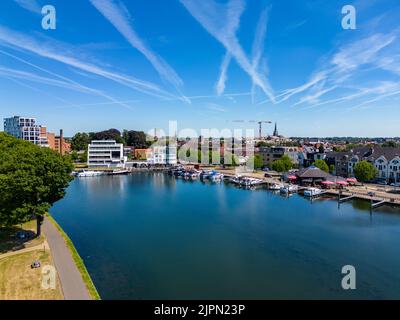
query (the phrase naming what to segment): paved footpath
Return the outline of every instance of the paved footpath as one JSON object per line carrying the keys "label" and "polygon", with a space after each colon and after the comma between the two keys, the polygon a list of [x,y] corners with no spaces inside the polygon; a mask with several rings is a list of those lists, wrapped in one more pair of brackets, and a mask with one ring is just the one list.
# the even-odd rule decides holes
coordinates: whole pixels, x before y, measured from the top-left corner
{"label": "paved footpath", "polygon": [[21,249],[16,251],[12,251],[4,254],[0,254],[0,259],[1,259],[16,255],[34,251],[39,250],[49,250],[49,246],[46,240],[44,242],[38,245],[32,247]]}
{"label": "paved footpath", "polygon": [[58,275],[60,279],[63,293],[66,300],[91,300],[91,298],[85,284],[82,279],[81,275],[76,266],[71,253],[64,240],[64,239],[52,222],[45,218],[43,225],[43,230],[46,236],[47,241],[50,247],[52,255]]}

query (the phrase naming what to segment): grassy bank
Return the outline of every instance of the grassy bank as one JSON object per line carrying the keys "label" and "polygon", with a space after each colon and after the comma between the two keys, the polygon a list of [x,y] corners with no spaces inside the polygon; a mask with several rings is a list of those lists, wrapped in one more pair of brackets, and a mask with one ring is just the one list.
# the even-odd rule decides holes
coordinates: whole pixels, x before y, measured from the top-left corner
{"label": "grassy bank", "polygon": [[47,214],[47,218],[54,224],[63,237],[67,245],[70,250],[75,263],[91,296],[95,300],[99,300],[101,299],[93,282],[85,266],[83,261],[69,237],[50,214]]}
{"label": "grassy bank", "polygon": [[49,265],[54,265],[49,251],[36,250],[31,252],[20,253],[15,255],[0,259],[0,300],[62,300],[63,298],[59,279],[57,278],[56,289],[44,289],[42,286],[42,268],[32,269],[30,266],[33,261],[38,260],[40,261],[42,266]]}

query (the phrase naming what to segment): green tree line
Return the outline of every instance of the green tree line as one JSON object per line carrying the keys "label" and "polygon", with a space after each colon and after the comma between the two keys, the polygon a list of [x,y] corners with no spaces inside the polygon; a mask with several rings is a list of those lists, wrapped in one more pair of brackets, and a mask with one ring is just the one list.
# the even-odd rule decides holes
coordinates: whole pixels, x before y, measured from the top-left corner
{"label": "green tree line", "polygon": [[15,138],[5,133],[0,133],[0,227],[7,227],[26,222],[34,218],[37,220],[37,235],[40,236],[41,232],[41,224],[44,215],[54,203],[64,197],[66,189],[72,179],[71,174],[73,167],[71,160],[69,156],[62,156],[58,153],[48,148],[43,148],[26,141]]}

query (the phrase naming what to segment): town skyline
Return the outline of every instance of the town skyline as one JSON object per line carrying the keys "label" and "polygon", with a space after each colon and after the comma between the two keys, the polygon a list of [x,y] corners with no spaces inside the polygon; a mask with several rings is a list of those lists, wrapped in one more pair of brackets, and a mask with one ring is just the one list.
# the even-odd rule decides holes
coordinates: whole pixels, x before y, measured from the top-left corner
{"label": "town skyline", "polygon": [[[2,118],[18,114],[29,117],[33,116],[48,124],[50,132],[63,128],[67,137],[77,132],[99,131],[111,128],[133,128],[147,132],[155,128],[167,128],[169,120],[177,120],[179,125],[199,131],[203,128],[254,129],[258,127],[231,122],[236,119],[277,122],[283,135],[303,137],[317,136],[396,137],[400,121],[398,78],[399,74],[400,30],[396,24],[400,11],[395,1],[388,0],[368,3],[357,1],[353,3],[357,16],[356,30],[345,30],[341,25],[343,1],[334,1],[327,4],[317,0],[299,4],[294,1],[251,1],[232,0],[221,3],[210,0],[200,2],[178,1],[167,4],[157,2],[135,3],[111,0],[93,0],[72,5],[55,0],[51,3],[57,10],[57,26],[55,30],[43,30],[41,8],[47,3],[40,0],[16,0],[1,3],[0,8],[9,14],[0,20],[0,83],[2,90]],[[264,134],[274,130],[273,125],[264,127]],[[175,17],[173,25],[169,18],[170,14]],[[293,10],[285,10],[289,4]],[[151,10],[155,5],[159,10]]]}

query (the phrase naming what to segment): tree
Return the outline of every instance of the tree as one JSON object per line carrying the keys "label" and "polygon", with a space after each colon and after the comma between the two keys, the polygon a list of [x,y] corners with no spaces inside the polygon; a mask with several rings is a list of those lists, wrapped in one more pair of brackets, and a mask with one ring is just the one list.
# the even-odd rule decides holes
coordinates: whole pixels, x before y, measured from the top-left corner
{"label": "tree", "polygon": [[363,182],[367,182],[373,179],[374,179],[378,172],[378,171],[372,164],[365,160],[364,160],[357,163],[354,168],[354,172],[355,176],[359,181]]}
{"label": "tree", "polygon": [[37,236],[41,235],[41,225],[44,215],[53,203],[61,199],[65,194],[65,190],[72,178],[71,174],[73,167],[71,160],[69,156],[62,156],[56,152],[49,149],[40,147],[26,141],[15,138],[4,133],[0,133],[0,226],[10,226],[26,222],[36,217],[37,222]]}
{"label": "tree", "polygon": [[142,131],[124,130],[123,133],[123,138],[128,146],[132,146],[139,149],[144,149],[148,148],[151,144],[152,143],[148,138],[147,140],[147,135]]}
{"label": "tree", "polygon": [[324,153],[325,149],[324,150],[324,145],[321,144],[319,147],[319,153]]}
{"label": "tree", "polygon": [[385,142],[382,144],[382,147],[384,147],[397,148],[398,146],[398,144],[394,141],[390,140]]}
{"label": "tree", "polygon": [[91,140],[114,140],[118,143],[124,143],[124,139],[121,137],[121,133],[119,130],[115,129],[109,129],[107,130],[89,134]]}
{"label": "tree", "polygon": [[86,163],[88,160],[88,152],[89,151],[85,150],[80,154],[78,156],[78,161],[81,163]]}
{"label": "tree", "polygon": [[76,152],[78,151],[72,151],[70,154],[71,160],[74,162],[78,161],[79,157],[78,153]]}
{"label": "tree", "polygon": [[271,168],[276,171],[279,172],[285,172],[290,170],[293,166],[293,164],[290,158],[286,155],[283,155],[281,159],[277,160],[275,160],[272,164]]}
{"label": "tree", "polygon": [[284,155],[281,159],[283,162],[285,166],[285,171],[288,171],[293,168],[293,163],[291,159],[288,157],[290,156]]}
{"label": "tree", "polygon": [[329,167],[325,161],[320,159],[319,159],[315,161],[312,165],[328,173],[329,171]]}
{"label": "tree", "polygon": [[263,167],[263,165],[264,165],[262,156],[260,154],[256,154],[256,155],[249,158],[247,162],[247,163],[252,164],[253,164],[254,169],[259,169]]}
{"label": "tree", "polygon": [[281,160],[276,160],[272,163],[271,167],[274,171],[281,172],[285,172],[286,170],[285,163]]}
{"label": "tree", "polygon": [[77,151],[87,150],[87,147],[90,142],[90,138],[88,134],[86,133],[76,133],[71,140],[71,146],[72,150]]}
{"label": "tree", "polygon": [[329,167],[329,173],[334,174],[334,173],[336,169],[335,170],[335,165],[331,164]]}

